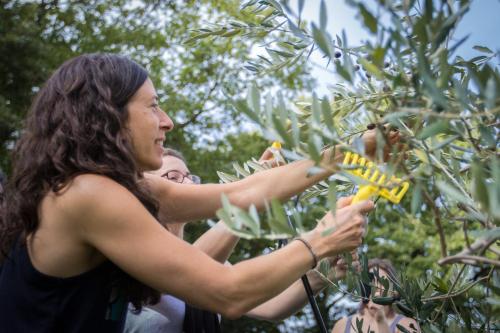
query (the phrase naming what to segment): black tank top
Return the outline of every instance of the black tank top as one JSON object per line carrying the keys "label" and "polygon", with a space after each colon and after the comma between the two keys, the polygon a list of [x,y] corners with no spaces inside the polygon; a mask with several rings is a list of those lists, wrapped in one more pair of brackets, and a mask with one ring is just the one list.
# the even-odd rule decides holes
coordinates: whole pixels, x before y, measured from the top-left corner
{"label": "black tank top", "polygon": [[185,315],[183,325],[183,329],[184,333],[222,333],[219,318],[217,314],[213,313],[193,307],[186,303],[185,308]]}
{"label": "black tank top", "polygon": [[4,259],[3,263],[0,269],[0,329],[5,332],[99,332],[122,332],[126,311],[126,302],[123,298],[117,297],[113,287],[114,265],[108,261],[89,271],[70,278],[59,278],[46,275],[36,270],[32,264],[27,251],[27,247],[18,240],[8,258]]}

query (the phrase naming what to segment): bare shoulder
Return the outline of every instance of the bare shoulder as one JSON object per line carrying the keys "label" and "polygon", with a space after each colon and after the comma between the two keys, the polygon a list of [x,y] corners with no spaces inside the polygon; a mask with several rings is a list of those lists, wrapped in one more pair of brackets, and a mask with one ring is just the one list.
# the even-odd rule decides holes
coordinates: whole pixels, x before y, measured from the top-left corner
{"label": "bare shoulder", "polygon": [[71,181],[67,185],[63,192],[66,191],[73,192],[79,195],[95,195],[97,192],[102,191],[106,192],[109,191],[115,191],[120,189],[127,190],[122,185],[110,178],[102,175],[92,174],[82,174],[77,176]]}
{"label": "bare shoulder", "polygon": [[92,174],[82,174],[74,178],[63,188],[56,194],[49,195],[49,199],[51,206],[58,209],[68,219],[76,222],[81,220],[87,222],[98,215],[115,210],[119,210],[135,203],[140,204],[137,198],[128,190],[122,185],[108,177]]}
{"label": "bare shoulder", "polygon": [[91,205],[102,201],[103,198],[109,197],[109,195],[125,195],[128,193],[132,195],[125,187],[108,177],[94,174],[83,174],[77,176],[68,183],[56,196],[62,198],[65,204],[72,205],[74,209],[80,207],[89,208],[84,206]]}
{"label": "bare shoulder", "polygon": [[[421,331],[416,321],[412,318],[407,317],[403,317],[399,322],[398,324],[404,327],[410,331],[412,333],[414,333],[421,332]],[[397,331],[397,332],[401,332],[398,328]]]}
{"label": "bare shoulder", "polygon": [[84,174],[76,177],[70,181],[61,189],[57,192],[48,192],[41,201],[39,211],[39,224],[36,231],[36,236],[31,238],[32,260],[39,270],[51,275],[65,277],[78,274],[96,266],[103,257],[96,252],[96,247],[89,243],[87,236],[94,231],[98,231],[116,221],[117,213],[125,208],[116,206],[118,202],[127,205],[127,200],[131,202],[138,201],[126,188],[109,178],[103,176],[88,174]]}

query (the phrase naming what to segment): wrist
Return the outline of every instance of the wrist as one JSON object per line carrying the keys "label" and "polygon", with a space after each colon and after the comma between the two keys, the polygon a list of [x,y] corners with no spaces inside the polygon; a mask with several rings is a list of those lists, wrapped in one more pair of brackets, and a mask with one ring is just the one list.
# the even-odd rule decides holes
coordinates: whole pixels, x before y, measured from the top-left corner
{"label": "wrist", "polygon": [[327,256],[328,250],[328,246],[325,244],[324,237],[321,236],[321,232],[316,228],[311,231],[307,232],[307,233],[300,236],[302,238],[310,244],[311,248],[315,255],[319,263],[319,261],[320,261]]}
{"label": "wrist", "polygon": [[307,240],[300,236],[293,239],[296,241],[297,241],[305,246],[309,252],[312,259],[312,265],[311,269],[314,269],[317,265],[319,261],[319,260],[311,245]]}
{"label": "wrist", "polygon": [[322,277],[320,272],[315,270],[310,270],[307,274],[308,279],[311,286],[312,290],[316,293],[320,291],[327,286],[327,282],[324,279],[324,277]]}

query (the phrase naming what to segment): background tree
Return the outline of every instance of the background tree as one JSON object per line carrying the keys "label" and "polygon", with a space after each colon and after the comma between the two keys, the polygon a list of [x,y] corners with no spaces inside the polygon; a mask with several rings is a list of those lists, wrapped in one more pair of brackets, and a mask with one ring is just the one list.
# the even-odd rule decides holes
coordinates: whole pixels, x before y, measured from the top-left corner
{"label": "background tree", "polygon": [[[201,22],[214,21],[221,17],[239,19],[238,1],[130,1],[126,0],[60,1],[1,1],[0,14],[0,72],[3,78],[0,83],[0,166],[8,171],[9,165],[9,151],[18,135],[19,128],[34,95],[53,70],[66,60],[79,54],[94,52],[108,52],[124,54],[139,62],[148,69],[157,88],[162,105],[176,123],[176,128],[168,138],[168,144],[182,150],[190,160],[196,161],[195,150],[214,149],[224,138],[225,134],[236,134],[241,116],[231,108],[225,95],[234,95],[245,88],[245,84],[249,78],[242,66],[249,58],[251,44],[246,41],[235,42],[228,40],[202,41],[196,44],[184,44],[192,29],[199,27]],[[290,96],[299,88],[311,84],[305,66],[297,66],[294,70],[282,69],[273,80]],[[215,180],[215,170],[204,166],[201,170],[207,171],[202,178]],[[259,79],[259,85],[269,86],[270,78]]]}
{"label": "background tree", "polygon": [[[374,8],[367,7],[363,1],[348,1],[358,12],[361,21],[374,40],[359,46],[348,45],[345,33],[334,38],[325,31],[327,18],[324,0],[320,8],[320,22],[309,25],[299,19],[305,1],[299,1],[299,13],[294,13],[286,2],[250,0],[242,4],[242,12],[260,18],[259,25],[244,25],[245,35],[231,35],[232,40],[278,31],[288,33],[285,38],[278,37],[250,63],[257,77],[291,65],[313,52],[320,52],[330,61],[326,70],[335,71],[342,79],[329,96],[320,99],[315,95],[298,103],[287,103],[285,98],[256,85],[250,87],[247,99],[233,98],[234,106],[260,127],[265,138],[285,143],[284,155],[290,159],[311,158],[319,162],[320,152],[325,145],[340,144],[347,150],[363,155],[364,147],[358,137],[368,123],[374,123],[382,140],[385,132],[384,124],[399,130],[405,137],[402,153],[395,153],[387,164],[379,166],[387,173],[411,182],[411,190],[400,205],[380,202],[370,218],[370,230],[363,251],[371,256],[387,257],[402,268],[401,284],[396,287],[402,299],[392,301],[403,314],[415,318],[425,332],[478,332],[499,330],[499,296],[500,182],[499,148],[500,74],[494,61],[499,55],[485,46],[474,46],[482,55],[466,60],[455,53],[464,40],[454,40],[453,33],[470,6],[470,1],[376,1]],[[273,238],[277,233],[293,235],[295,231],[288,227],[279,205],[275,205],[259,218],[236,208],[227,203],[218,215],[225,217],[230,227],[250,239]],[[358,182],[345,171],[303,195],[297,208],[285,203],[285,209],[299,227],[310,228],[311,205],[332,208],[335,196],[351,193]],[[361,294],[351,279],[366,280],[365,270],[360,274],[353,271],[345,283],[331,284],[337,294],[326,300],[328,306],[342,294],[360,300]],[[243,177],[258,170],[250,162],[235,168],[235,177]],[[218,35],[218,29],[204,31],[205,36]],[[301,330],[315,328],[303,320]],[[223,181],[232,181],[231,175],[222,175]],[[337,312],[330,319],[340,318]]]}

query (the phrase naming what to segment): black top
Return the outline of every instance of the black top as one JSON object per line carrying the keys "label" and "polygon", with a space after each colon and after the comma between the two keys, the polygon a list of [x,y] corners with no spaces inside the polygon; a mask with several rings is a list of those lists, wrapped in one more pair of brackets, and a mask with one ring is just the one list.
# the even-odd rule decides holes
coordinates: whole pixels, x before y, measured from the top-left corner
{"label": "black top", "polygon": [[26,245],[18,241],[9,255],[0,267],[0,327],[2,331],[11,332],[122,332],[126,311],[126,304],[125,300],[115,296],[114,288],[112,283],[115,269],[114,265],[108,261],[89,271],[73,277],[65,278],[59,278],[46,275],[36,270],[32,264],[28,254]]}
{"label": "black top", "polygon": [[191,306],[186,303],[185,310],[185,315],[184,319],[183,328],[184,333],[221,333],[221,330],[219,318],[217,314],[207,311],[195,308]]}

